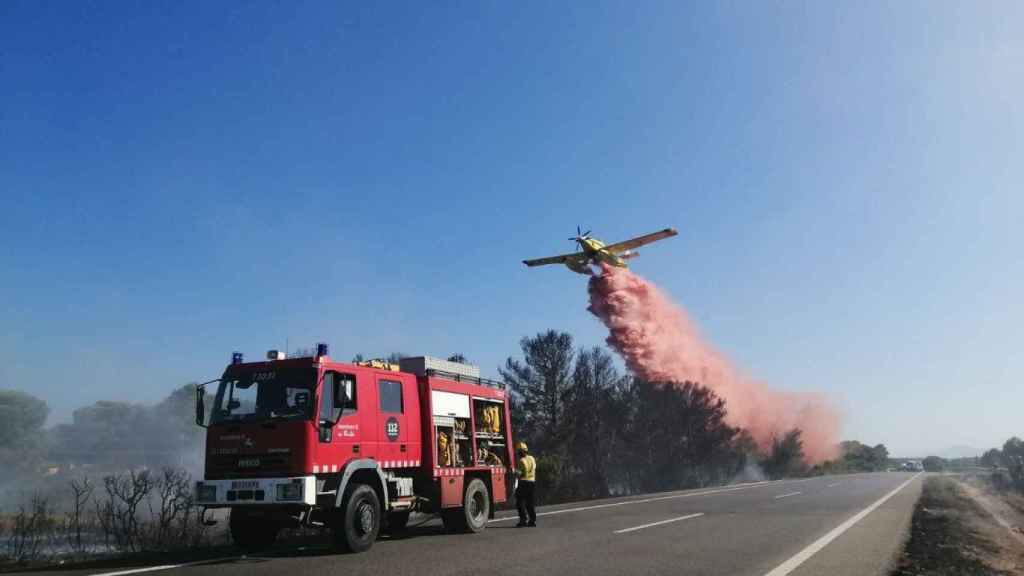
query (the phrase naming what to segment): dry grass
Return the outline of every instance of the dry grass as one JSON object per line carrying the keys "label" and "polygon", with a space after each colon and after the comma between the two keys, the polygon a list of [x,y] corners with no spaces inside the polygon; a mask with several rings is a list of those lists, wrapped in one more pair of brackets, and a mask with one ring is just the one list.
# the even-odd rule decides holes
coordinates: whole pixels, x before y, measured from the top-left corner
{"label": "dry grass", "polygon": [[910,538],[892,576],[916,576],[925,575],[948,576],[1024,575],[1024,552],[1015,536],[992,515],[991,502],[978,499],[979,492],[974,485],[966,486],[952,476],[933,476],[926,479],[921,497],[916,506],[912,521]]}

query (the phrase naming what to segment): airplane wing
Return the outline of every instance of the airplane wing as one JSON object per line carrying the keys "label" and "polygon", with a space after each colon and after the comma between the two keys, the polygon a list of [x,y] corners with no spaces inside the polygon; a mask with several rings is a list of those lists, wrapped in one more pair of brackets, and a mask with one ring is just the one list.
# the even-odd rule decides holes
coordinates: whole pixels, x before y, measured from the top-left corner
{"label": "airplane wing", "polygon": [[674,228],[667,228],[657,232],[641,236],[628,240],[605,246],[605,250],[614,253],[620,253],[654,242],[677,235],[678,233]]}
{"label": "airplane wing", "polygon": [[567,254],[543,258],[528,260],[524,260],[523,263],[530,267],[553,264],[560,264],[565,262],[570,259],[574,259],[585,256],[583,252],[576,252],[578,253]]}

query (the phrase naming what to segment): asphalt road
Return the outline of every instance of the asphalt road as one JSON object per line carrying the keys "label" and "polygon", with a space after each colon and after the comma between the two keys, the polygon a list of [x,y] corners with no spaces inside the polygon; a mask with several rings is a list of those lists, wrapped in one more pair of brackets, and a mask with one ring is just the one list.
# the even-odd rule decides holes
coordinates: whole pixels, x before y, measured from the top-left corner
{"label": "asphalt road", "polygon": [[481,535],[448,535],[435,521],[412,529],[402,538],[381,538],[368,553],[353,555],[334,554],[325,544],[277,550],[262,556],[233,558],[146,572],[130,568],[74,573],[151,573],[172,576],[272,576],[297,574],[419,576],[461,574],[560,575],[589,574],[676,574],[768,576],[826,574],[837,576],[883,574],[901,546],[921,484],[921,476],[907,473],[881,473],[814,478],[651,495],[541,508],[537,528],[516,528],[508,512],[499,515]]}

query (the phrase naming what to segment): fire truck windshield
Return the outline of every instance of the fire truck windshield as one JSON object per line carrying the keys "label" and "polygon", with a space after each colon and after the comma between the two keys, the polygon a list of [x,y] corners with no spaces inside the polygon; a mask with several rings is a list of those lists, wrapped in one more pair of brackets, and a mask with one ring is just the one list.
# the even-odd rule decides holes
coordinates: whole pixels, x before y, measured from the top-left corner
{"label": "fire truck windshield", "polygon": [[224,378],[219,382],[211,418],[211,424],[246,421],[289,420],[307,420],[312,418],[315,394],[315,370],[270,370]]}

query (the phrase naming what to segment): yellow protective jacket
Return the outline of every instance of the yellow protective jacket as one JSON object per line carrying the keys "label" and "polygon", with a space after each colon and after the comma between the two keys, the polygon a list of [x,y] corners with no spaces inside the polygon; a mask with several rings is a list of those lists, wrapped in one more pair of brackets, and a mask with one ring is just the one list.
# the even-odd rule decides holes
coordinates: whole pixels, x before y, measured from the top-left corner
{"label": "yellow protective jacket", "polygon": [[525,455],[518,460],[517,467],[519,479],[523,481],[534,482],[536,478],[536,463],[534,458],[530,455]]}

